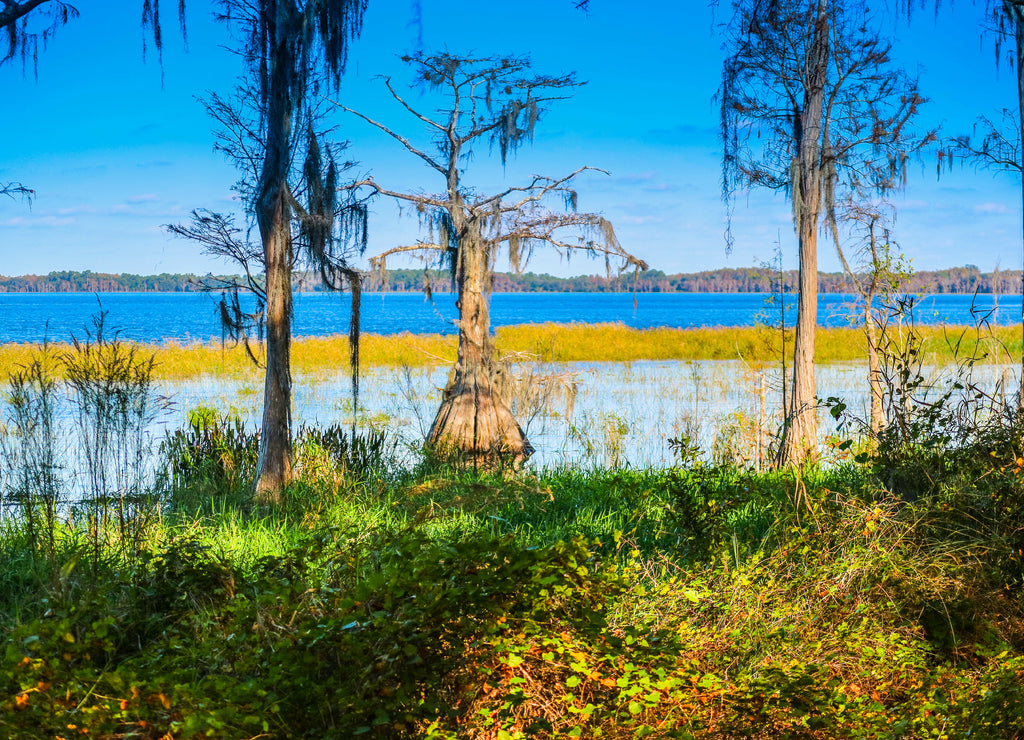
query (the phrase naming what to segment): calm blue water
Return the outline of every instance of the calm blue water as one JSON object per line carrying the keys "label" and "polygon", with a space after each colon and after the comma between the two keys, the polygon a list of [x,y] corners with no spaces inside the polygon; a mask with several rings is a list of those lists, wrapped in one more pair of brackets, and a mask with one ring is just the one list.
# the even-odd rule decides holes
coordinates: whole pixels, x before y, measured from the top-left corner
{"label": "calm blue water", "polygon": [[[101,303],[107,315],[107,329],[119,329],[123,337],[146,342],[205,340],[220,337],[215,297],[196,293],[111,293],[99,294],[85,293],[33,294],[0,294],[0,342],[37,342],[47,338],[63,342],[73,333],[80,337]],[[684,293],[638,294],[635,311],[631,293],[512,293],[493,295],[491,313],[493,326],[546,322],[620,322],[635,328],[662,327],[741,326],[777,322],[778,308],[766,305],[766,294],[706,294]],[[437,293],[431,303],[418,293],[373,293],[363,296],[363,331],[370,333],[453,333],[456,314],[453,295]],[[916,312],[919,323],[972,324],[972,301],[976,312],[994,310],[992,323],[1018,323],[1021,315],[1021,296],[999,296],[997,305],[992,296],[938,295],[918,299]],[[349,317],[349,297],[324,293],[306,293],[295,296],[295,336],[315,336],[346,333]],[[852,297],[839,294],[819,295],[819,324],[826,326],[848,325]],[[794,312],[788,312],[787,322],[792,324]],[[795,301],[795,296],[787,296],[787,304]]]}

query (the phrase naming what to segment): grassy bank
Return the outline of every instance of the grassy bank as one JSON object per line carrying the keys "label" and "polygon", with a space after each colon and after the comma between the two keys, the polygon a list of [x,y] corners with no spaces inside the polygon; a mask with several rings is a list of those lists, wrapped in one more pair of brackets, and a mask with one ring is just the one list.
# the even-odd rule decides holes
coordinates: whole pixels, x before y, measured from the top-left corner
{"label": "grassy bank", "polygon": [[[623,362],[643,360],[743,360],[753,364],[779,362],[781,342],[779,332],[762,327],[729,327],[686,329],[633,329],[621,324],[560,324],[547,323],[500,327],[495,332],[498,351],[544,362],[594,361]],[[155,377],[178,379],[208,374],[233,377],[257,373],[242,347],[223,347],[216,343],[179,344],[174,342],[157,345],[143,345],[141,349],[156,356]],[[921,327],[924,361],[944,365],[958,352],[961,357],[976,351],[997,362],[1014,362],[1021,352],[1020,327],[996,327],[981,337],[972,329],[961,327]],[[457,342],[454,336],[405,334],[363,336],[361,361],[364,366],[409,366],[444,365],[454,363]],[[293,364],[298,373],[307,373],[348,367],[348,337],[337,335],[328,337],[297,339],[293,349]],[[816,360],[821,363],[860,361],[865,357],[863,333],[851,328],[821,328],[817,339]],[[0,344],[0,377],[29,362],[34,345]],[[68,349],[57,343],[56,352]],[[792,337],[786,341],[791,353]]]}
{"label": "grassy bank", "polygon": [[1019,428],[992,431],[970,443],[884,451],[864,465],[765,473],[702,464],[663,470],[560,471],[500,476],[423,463],[412,471],[392,464],[384,437],[353,444],[335,429],[306,431],[296,442],[299,479],[276,510],[253,507],[248,489],[256,457],[256,438],[228,423],[182,430],[163,450],[168,478],[130,497],[93,499],[47,518],[42,486],[4,490],[15,511],[0,528],[0,736],[14,738],[438,738],[911,738],[1017,738],[1024,723],[1024,501]]}

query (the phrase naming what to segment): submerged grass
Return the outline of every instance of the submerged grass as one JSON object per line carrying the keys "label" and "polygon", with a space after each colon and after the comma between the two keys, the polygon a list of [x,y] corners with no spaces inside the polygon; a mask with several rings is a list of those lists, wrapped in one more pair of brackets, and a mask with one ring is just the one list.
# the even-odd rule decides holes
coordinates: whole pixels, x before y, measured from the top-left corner
{"label": "submerged grass", "polygon": [[[621,324],[564,324],[547,323],[498,327],[495,332],[497,351],[543,362],[624,362],[646,360],[743,360],[757,365],[779,361],[778,331],[763,327],[731,327],[634,329]],[[207,343],[142,345],[141,352],[155,356],[154,378],[181,379],[203,376],[257,377],[258,373],[242,347]],[[999,326],[980,334],[970,327],[922,327],[917,329],[923,340],[923,358],[926,363],[945,364],[957,355],[981,354],[996,362],[1010,362],[1021,353],[1021,327]],[[363,335],[360,358],[364,366],[421,367],[454,364],[457,348],[455,336],[448,335],[420,335],[405,333],[394,335]],[[345,369],[348,362],[348,341],[345,335],[296,339],[293,349],[293,367],[299,374]],[[854,328],[818,328],[816,358],[819,363],[859,361],[865,357],[863,333]],[[0,377],[28,364],[38,348],[29,344],[0,344]],[[68,352],[69,345],[54,344],[55,353]]]}

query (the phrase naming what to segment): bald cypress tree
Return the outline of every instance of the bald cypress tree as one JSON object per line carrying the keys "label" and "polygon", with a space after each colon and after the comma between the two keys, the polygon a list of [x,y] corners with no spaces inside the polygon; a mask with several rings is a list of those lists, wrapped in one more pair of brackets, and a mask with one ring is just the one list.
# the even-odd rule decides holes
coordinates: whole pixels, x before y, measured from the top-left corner
{"label": "bald cypress tree", "polygon": [[[254,87],[263,139],[257,184],[251,191],[248,207],[260,234],[265,280],[266,369],[260,455],[255,489],[262,502],[278,501],[281,488],[292,478],[291,419],[291,271],[293,263],[292,220],[300,210],[303,217],[308,253],[324,252],[331,231],[324,227],[322,214],[308,212],[299,205],[288,184],[298,141],[313,141],[304,150],[314,158],[309,161],[319,167],[317,137],[304,135],[299,122],[309,113],[308,96],[317,96],[319,79],[336,88],[346,64],[349,40],[358,34],[367,0],[220,0],[215,3],[218,18],[230,25],[242,42],[240,52],[257,83]],[[4,11],[0,11],[0,22],[9,32],[11,57],[16,49],[35,49],[35,36],[26,34],[18,19],[49,2],[57,26],[77,13],[72,6],[58,0],[4,0]],[[158,53],[162,50],[161,0],[142,0],[142,25],[149,30]],[[332,208],[334,183],[329,165],[316,190],[317,207]],[[183,37],[185,0],[176,0]]]}
{"label": "bald cypress tree", "polygon": [[[298,141],[303,139],[301,122],[309,111],[309,100],[318,96],[320,80],[337,89],[347,58],[349,41],[359,33],[367,0],[220,0],[218,17],[231,26],[243,43],[240,51],[254,79],[262,142],[259,154],[257,182],[248,195],[248,209],[260,235],[264,273],[266,349],[264,398],[259,459],[255,489],[258,500],[265,503],[279,502],[282,489],[292,478],[291,411],[291,342],[292,292],[291,277],[294,254],[292,225],[298,203],[289,185]],[[326,231],[315,236],[314,219],[309,220],[311,244],[323,243]]]}
{"label": "bald cypress tree", "polygon": [[[973,161],[980,166],[1011,173],[1021,178],[1021,205],[1024,210],[1024,178],[1022,174],[1022,153],[1024,149],[1024,80],[1024,0],[983,0],[986,18],[997,42],[995,47],[997,63],[1001,58],[1005,48],[1010,47],[1008,55],[1015,69],[1016,105],[1013,109],[1003,109],[1001,121],[995,121],[987,116],[980,116],[974,136],[963,135],[956,138],[947,152],[950,164],[957,157]],[[1018,408],[1024,412],[1024,349],[1021,351],[1021,385],[1018,391]],[[1024,304],[1022,304],[1022,332],[1024,332]],[[1024,293],[1024,270],[1020,292]],[[908,0],[907,13],[914,5]]]}
{"label": "bald cypress tree", "polygon": [[891,62],[891,47],[869,23],[861,3],[836,0],[736,0],[720,94],[723,142],[723,191],[728,204],[738,190],[754,186],[783,191],[789,196],[799,252],[798,305],[791,387],[779,455],[781,465],[798,464],[817,455],[816,383],[814,362],[818,283],[817,262],[819,230],[836,223],[836,202],[842,194],[883,193],[902,186],[909,156],[934,138],[930,132],[912,136],[914,118],[923,100],[914,81]]}
{"label": "bald cypress tree", "polygon": [[[330,144],[322,127],[322,105],[308,106],[302,120],[301,135],[294,136],[290,144],[290,166],[286,181],[289,221],[284,225],[290,257],[287,278],[290,287],[293,269],[310,269],[318,272],[325,287],[336,291],[347,285],[353,294],[350,333],[353,406],[353,435],[358,404],[360,276],[349,260],[366,250],[366,205],[356,197],[339,197],[339,179],[351,163],[339,163],[336,156],[347,144]],[[241,277],[207,276],[196,281],[201,289],[221,295],[219,310],[224,339],[242,343],[253,362],[268,369],[269,345],[266,355],[250,339],[264,340],[270,317],[266,254],[262,238],[258,243],[251,238],[252,230],[236,225],[233,216],[197,208],[189,223],[168,225],[170,233],[197,242],[207,254],[229,260],[241,269]],[[266,143],[266,117],[260,112],[260,97],[252,85],[241,85],[230,98],[212,95],[206,106],[215,123],[216,149],[226,154],[242,174],[235,188],[248,205],[250,220],[255,220],[255,200],[260,187]],[[260,494],[267,501],[275,500],[276,494]],[[252,297],[251,303],[242,300],[243,294]]]}
{"label": "bald cypress tree", "polygon": [[434,194],[388,188],[371,179],[349,185],[350,190],[365,189],[415,207],[427,237],[414,244],[394,247],[374,260],[382,271],[388,256],[411,252],[435,257],[451,270],[457,294],[458,356],[454,374],[428,434],[427,446],[439,455],[489,464],[501,460],[512,462],[526,458],[533,449],[502,396],[490,330],[489,302],[495,263],[503,251],[517,272],[536,248],[549,247],[566,254],[577,251],[604,258],[610,270],[614,261],[619,268],[646,269],[647,265],[621,248],[610,223],[598,214],[577,212],[573,179],[588,167],[561,177],[534,176],[531,181],[494,193],[478,193],[467,181],[467,171],[474,155],[484,143],[496,149],[503,163],[520,147],[529,142],[544,110],[551,102],[565,97],[577,84],[573,75],[551,76],[531,74],[528,59],[517,57],[478,57],[417,53],[403,59],[414,68],[414,86],[436,93],[438,108],[411,105],[386,79],[384,83],[398,104],[434,141],[422,146],[379,121],[345,108],[393,138],[436,173],[439,187]]}

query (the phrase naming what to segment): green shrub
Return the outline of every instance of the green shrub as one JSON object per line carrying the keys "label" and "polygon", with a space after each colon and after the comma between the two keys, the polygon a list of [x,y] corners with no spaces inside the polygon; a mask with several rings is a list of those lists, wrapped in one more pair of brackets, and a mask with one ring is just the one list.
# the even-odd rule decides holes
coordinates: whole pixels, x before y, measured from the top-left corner
{"label": "green shrub", "polygon": [[300,462],[308,466],[314,466],[319,462],[324,461],[339,475],[353,477],[358,480],[387,477],[397,466],[396,452],[399,441],[385,429],[369,429],[364,434],[354,433],[337,424],[324,427],[301,426],[296,436],[297,456]]}
{"label": "green shrub", "polygon": [[221,493],[238,490],[250,484],[254,477],[259,451],[259,431],[249,431],[238,416],[228,417],[218,415],[210,409],[202,407],[189,415],[186,427],[169,434],[161,444],[161,454],[165,462],[166,473],[173,488],[201,487],[204,491]]}

